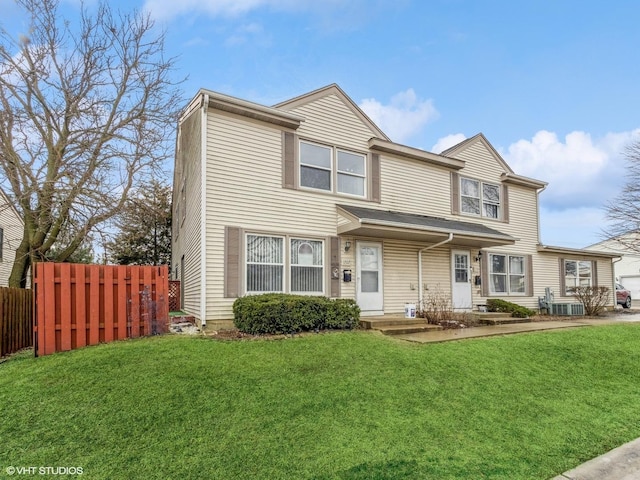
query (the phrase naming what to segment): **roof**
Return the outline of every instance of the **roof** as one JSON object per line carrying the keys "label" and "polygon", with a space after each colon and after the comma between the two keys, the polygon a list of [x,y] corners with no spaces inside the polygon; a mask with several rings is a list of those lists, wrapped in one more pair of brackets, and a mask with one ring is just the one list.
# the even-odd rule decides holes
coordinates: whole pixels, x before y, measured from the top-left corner
{"label": "roof", "polygon": [[454,235],[454,243],[484,247],[512,244],[518,239],[482,224],[402,212],[381,210],[345,205],[337,205],[337,207],[351,217],[351,225],[342,225],[338,228],[340,233],[352,233],[364,235],[381,236],[392,238],[401,238],[428,241],[434,241],[450,234]]}
{"label": "roof", "polygon": [[616,253],[594,250],[578,249],[554,246],[538,245],[537,252],[543,253],[558,254],[577,255],[581,255],[587,257],[617,258],[621,256],[620,253]]}

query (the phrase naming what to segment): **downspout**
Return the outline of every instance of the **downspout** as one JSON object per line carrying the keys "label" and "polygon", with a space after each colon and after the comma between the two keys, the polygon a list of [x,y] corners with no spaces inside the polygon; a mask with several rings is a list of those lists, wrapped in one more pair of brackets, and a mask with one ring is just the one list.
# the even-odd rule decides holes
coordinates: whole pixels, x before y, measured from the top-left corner
{"label": "downspout", "polygon": [[418,308],[421,309],[423,302],[423,290],[424,292],[423,283],[422,255],[423,252],[440,246],[447,243],[451,242],[453,239],[453,233],[449,233],[448,238],[440,242],[427,247],[422,248],[418,252],[418,272],[419,280],[419,304]]}
{"label": "downspout", "polygon": [[203,94],[202,104],[201,125],[201,160],[200,211],[201,220],[200,231],[200,307],[200,312],[201,328],[206,327],[206,318],[207,313],[206,304],[207,283],[206,258],[207,233],[206,226],[206,208],[207,192],[206,188],[207,158],[207,116],[209,101],[209,94]]}
{"label": "downspout", "polygon": [[546,186],[542,187],[543,188],[538,189],[536,198],[537,208],[537,228],[538,244],[542,246],[541,236],[540,215],[540,202],[539,198],[541,193],[546,189]]}

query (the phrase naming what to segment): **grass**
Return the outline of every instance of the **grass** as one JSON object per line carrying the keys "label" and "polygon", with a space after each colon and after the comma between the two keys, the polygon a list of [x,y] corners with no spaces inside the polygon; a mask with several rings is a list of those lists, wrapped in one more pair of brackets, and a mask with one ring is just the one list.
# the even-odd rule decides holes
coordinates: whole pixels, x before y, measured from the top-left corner
{"label": "grass", "polygon": [[202,338],[169,336],[120,342],[35,359],[22,354],[0,365],[0,478],[8,466],[81,466],[86,479],[190,479],[467,479],[547,479],[640,435],[640,325],[614,325],[437,344],[418,345],[361,332],[323,334],[276,341],[223,342]]}

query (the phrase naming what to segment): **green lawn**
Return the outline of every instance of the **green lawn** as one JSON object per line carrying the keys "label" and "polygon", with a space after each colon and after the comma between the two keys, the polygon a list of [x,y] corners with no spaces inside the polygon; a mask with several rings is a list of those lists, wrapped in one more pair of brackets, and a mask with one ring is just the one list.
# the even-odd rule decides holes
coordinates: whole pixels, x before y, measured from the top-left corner
{"label": "green lawn", "polygon": [[322,334],[271,341],[221,341],[181,336],[169,336],[120,342],[35,359],[24,354],[0,364],[0,478],[9,466],[82,466],[84,479],[386,479],[547,479],[640,435],[640,324],[583,328],[437,344],[416,345],[364,332]]}

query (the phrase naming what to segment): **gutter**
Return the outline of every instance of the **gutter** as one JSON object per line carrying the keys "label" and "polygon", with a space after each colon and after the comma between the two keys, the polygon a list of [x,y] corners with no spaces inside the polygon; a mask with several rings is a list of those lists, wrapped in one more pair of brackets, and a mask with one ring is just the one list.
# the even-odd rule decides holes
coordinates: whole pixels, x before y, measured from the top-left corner
{"label": "gutter", "polygon": [[207,113],[209,106],[209,94],[203,93],[201,108],[202,108],[201,125],[201,160],[200,211],[201,220],[200,231],[200,314],[201,326],[204,330],[206,326],[206,295],[207,291],[206,250],[207,239],[206,232],[206,203],[207,195],[206,182],[207,160]]}
{"label": "gutter", "polygon": [[423,286],[423,280],[422,257],[422,252],[435,248],[452,241],[454,236],[453,233],[449,233],[448,238],[442,241],[427,247],[422,248],[418,252],[418,259],[419,293],[419,308],[422,308],[424,287]]}

